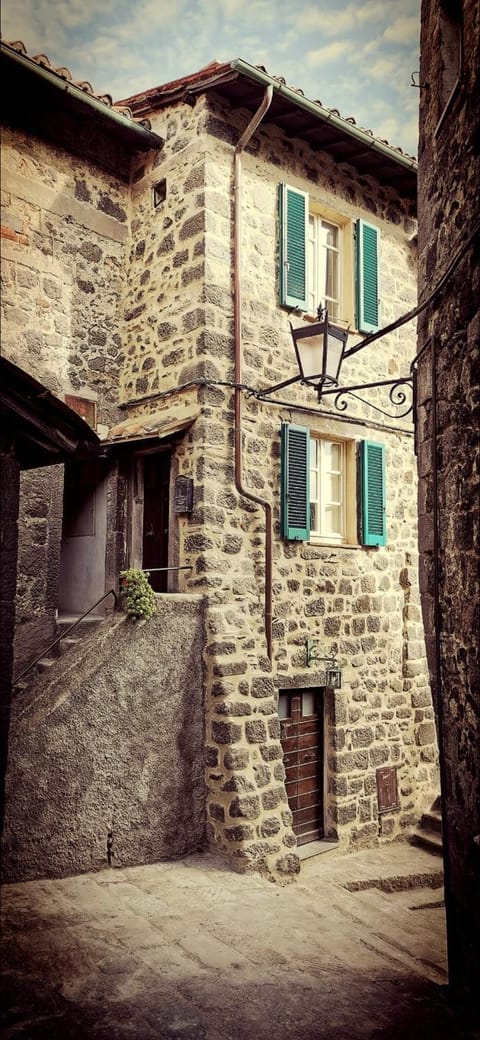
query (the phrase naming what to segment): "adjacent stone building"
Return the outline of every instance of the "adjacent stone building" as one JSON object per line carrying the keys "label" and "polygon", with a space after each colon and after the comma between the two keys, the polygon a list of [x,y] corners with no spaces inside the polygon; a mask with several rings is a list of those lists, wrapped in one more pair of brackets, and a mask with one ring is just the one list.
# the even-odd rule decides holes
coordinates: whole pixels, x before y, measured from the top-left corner
{"label": "adjacent stone building", "polygon": [[452,987],[477,999],[480,970],[479,954],[480,808],[480,750],[478,638],[479,626],[479,551],[478,534],[479,390],[478,369],[480,280],[479,275],[479,69],[480,23],[478,5],[472,0],[457,4],[440,0],[422,5],[422,26],[420,87],[419,210],[419,298],[425,306],[419,320],[418,397],[416,421],[418,441],[420,568],[423,613],[438,726],[441,762],[449,974]]}
{"label": "adjacent stone building", "polygon": [[[388,399],[388,386],[337,400],[299,384],[290,328],[308,325],[323,304],[339,327],[349,329],[348,348],[403,315],[416,301],[416,162],[256,67],[238,61],[212,65],[193,76],[121,102],[136,138],[127,157],[122,135],[109,123],[109,153],[77,155],[67,134],[36,125],[33,138],[17,110],[7,132],[5,193],[7,352],[96,422],[103,444],[95,467],[66,469],[37,489],[24,488],[23,574],[18,603],[17,652],[23,662],[59,613],[81,613],[129,566],[150,568],[152,584],[160,597],[196,597],[203,632],[201,670],[192,670],[192,698],[204,707],[204,842],[240,869],[258,869],[279,880],[299,872],[297,843],[331,840],[348,849],[406,838],[437,789],[436,741],[417,585],[416,471],[411,420]],[[416,346],[410,323],[345,361],[342,381],[354,386],[407,377]],[[151,717],[161,726],[161,693],[170,676],[167,650]],[[46,549],[32,592],[31,546],[34,539]],[[175,854],[167,840],[152,856]],[[136,858],[130,841],[124,861]],[[163,655],[157,637],[151,652]]]}

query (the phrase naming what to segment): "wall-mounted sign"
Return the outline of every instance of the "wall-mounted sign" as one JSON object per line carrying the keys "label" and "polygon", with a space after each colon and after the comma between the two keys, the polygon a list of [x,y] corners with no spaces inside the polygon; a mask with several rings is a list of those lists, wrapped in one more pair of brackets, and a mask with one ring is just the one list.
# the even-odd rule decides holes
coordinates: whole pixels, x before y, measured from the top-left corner
{"label": "wall-mounted sign", "polygon": [[398,796],[397,769],[394,765],[376,769],[376,777],[378,810],[379,814],[394,810],[400,808]]}
{"label": "wall-mounted sign", "polygon": [[182,476],[178,476],[175,481],[174,510],[176,514],[187,513],[191,513],[193,508],[193,478]]}

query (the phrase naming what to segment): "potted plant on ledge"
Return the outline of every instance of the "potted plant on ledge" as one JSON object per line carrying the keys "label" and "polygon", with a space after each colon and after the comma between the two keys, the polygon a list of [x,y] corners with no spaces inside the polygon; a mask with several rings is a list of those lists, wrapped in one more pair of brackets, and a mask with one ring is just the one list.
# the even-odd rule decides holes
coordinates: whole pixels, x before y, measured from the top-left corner
{"label": "potted plant on ledge", "polygon": [[148,581],[149,572],[135,568],[131,568],[121,572],[120,577],[121,604],[128,617],[137,620],[149,620],[156,611],[155,595]]}

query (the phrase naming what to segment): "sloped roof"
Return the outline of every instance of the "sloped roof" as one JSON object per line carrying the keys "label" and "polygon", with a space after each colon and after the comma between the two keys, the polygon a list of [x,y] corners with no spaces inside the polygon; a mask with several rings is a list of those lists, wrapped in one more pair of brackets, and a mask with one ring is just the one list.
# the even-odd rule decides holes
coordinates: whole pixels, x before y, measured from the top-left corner
{"label": "sloped roof", "polygon": [[6,441],[12,441],[16,457],[22,470],[63,462],[72,457],[87,457],[97,453],[100,443],[98,436],[88,423],[32,376],[4,357],[0,357],[0,427]]}
{"label": "sloped roof", "polygon": [[416,197],[417,160],[400,149],[374,135],[372,131],[359,127],[353,117],[343,118],[338,110],[324,107],[320,100],[309,100],[300,89],[288,87],[284,78],[270,75],[263,66],[252,66],[240,58],[226,63],[213,61],[195,73],[139,93],[119,102],[127,106],[137,118],[154,112],[182,100],[194,102],[196,96],[212,91],[219,94],[234,107],[244,107],[253,111],[258,107],[265,89],[270,84],[273,88],[273,100],[262,123],[274,122],[288,135],[306,139],[312,148],[327,151],[337,162],[347,162],[355,166],[360,172],[370,174],[395,187],[402,193],[412,198]]}
{"label": "sloped roof", "polygon": [[181,412],[176,404],[174,408],[149,414],[142,414],[123,421],[110,428],[103,444],[123,443],[153,438],[162,439],[188,428],[200,416],[200,410],[196,407],[192,406]]}
{"label": "sloped roof", "polygon": [[54,87],[59,88],[56,98],[58,104],[69,105],[84,114],[101,120],[111,131],[114,127],[125,140],[138,148],[160,148],[164,141],[152,131],[148,120],[136,117],[126,104],[114,104],[110,94],[96,94],[89,81],[75,81],[68,67],[55,67],[46,54],[29,55],[23,41],[1,41],[1,46],[2,59],[7,62],[7,80],[4,90],[4,105],[7,112],[24,107],[39,108],[39,95],[42,89],[54,96]]}

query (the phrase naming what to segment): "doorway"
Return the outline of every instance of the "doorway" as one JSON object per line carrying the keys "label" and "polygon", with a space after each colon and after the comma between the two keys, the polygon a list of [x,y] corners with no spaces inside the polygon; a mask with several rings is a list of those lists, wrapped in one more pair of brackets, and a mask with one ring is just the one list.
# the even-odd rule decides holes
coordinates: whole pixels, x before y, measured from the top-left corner
{"label": "doorway", "polygon": [[149,582],[155,592],[167,592],[169,588],[168,571],[160,568],[167,568],[169,564],[169,547],[170,533],[169,528],[171,453],[170,447],[159,448],[137,452],[129,461],[129,500],[128,504],[129,524],[129,567],[149,570],[150,574]]}
{"label": "doorway", "polygon": [[286,789],[289,805],[293,815],[293,829],[299,846],[324,838],[324,706],[322,689],[279,690],[279,714],[281,729],[281,737],[286,775]]}
{"label": "doorway", "polygon": [[167,592],[168,571],[158,569],[168,567],[169,524],[170,476],[170,452],[164,452],[143,455],[143,529],[142,552],[142,567],[150,570],[149,582],[155,592]]}
{"label": "doorway", "polygon": [[[63,615],[81,615],[105,593],[105,564],[107,521],[107,483],[108,469],[105,461],[95,459],[85,463],[66,463],[64,475],[63,514],[58,612]],[[104,608],[100,605],[96,612],[102,612]]]}

